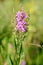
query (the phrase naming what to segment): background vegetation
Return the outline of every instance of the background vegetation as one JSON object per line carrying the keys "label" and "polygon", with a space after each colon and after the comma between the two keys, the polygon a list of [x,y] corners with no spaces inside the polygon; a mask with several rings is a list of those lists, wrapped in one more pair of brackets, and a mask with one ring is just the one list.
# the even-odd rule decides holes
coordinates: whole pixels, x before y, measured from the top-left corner
{"label": "background vegetation", "polygon": [[14,47],[15,49],[14,44],[14,34],[12,33],[14,30],[15,25],[16,21],[15,20],[15,16],[18,10],[20,10],[22,4],[22,7],[23,5],[25,12],[26,10],[27,15],[31,16],[30,17],[30,19],[28,21],[29,24],[28,29],[27,36],[24,42],[23,47],[23,48],[25,52],[25,58],[27,65],[43,65],[43,0],[0,0],[0,65],[12,65],[11,62],[11,61],[9,57],[10,55],[14,64],[14,58],[15,52]]}

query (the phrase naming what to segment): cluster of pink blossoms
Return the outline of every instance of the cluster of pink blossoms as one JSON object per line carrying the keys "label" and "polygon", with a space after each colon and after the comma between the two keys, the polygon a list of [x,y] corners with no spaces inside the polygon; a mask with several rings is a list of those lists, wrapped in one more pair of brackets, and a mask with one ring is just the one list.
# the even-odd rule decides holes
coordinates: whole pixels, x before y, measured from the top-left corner
{"label": "cluster of pink blossoms", "polygon": [[26,17],[27,19],[27,16],[25,12],[19,11],[18,11],[16,15],[16,22],[17,20],[16,30],[18,30],[22,32],[25,32],[26,30],[26,24],[27,24],[24,20]]}

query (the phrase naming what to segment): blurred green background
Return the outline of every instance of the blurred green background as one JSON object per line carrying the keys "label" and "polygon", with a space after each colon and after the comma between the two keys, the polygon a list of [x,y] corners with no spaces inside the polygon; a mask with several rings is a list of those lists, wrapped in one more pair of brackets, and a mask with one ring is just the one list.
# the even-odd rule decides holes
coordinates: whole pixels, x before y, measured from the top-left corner
{"label": "blurred green background", "polygon": [[[11,64],[10,60],[8,56],[10,55],[14,63],[14,53],[15,55],[14,47],[14,43],[13,45],[14,41],[14,35],[12,33],[14,30],[15,25],[16,21],[15,20],[15,16],[18,10],[20,10],[21,6],[23,6],[25,11],[26,11],[26,12],[28,16],[29,14],[30,18],[28,21],[29,24],[28,29],[27,36],[24,42],[23,47],[23,48],[25,52],[25,58],[27,65],[43,65],[43,45],[42,47],[43,43],[43,0],[0,0],[0,65],[11,65]],[[30,45],[32,44],[39,44],[37,45]]]}

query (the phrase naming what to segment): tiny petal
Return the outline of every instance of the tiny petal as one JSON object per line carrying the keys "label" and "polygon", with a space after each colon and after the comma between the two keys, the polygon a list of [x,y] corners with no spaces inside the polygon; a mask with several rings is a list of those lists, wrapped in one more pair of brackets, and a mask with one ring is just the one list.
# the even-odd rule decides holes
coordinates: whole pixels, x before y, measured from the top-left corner
{"label": "tiny petal", "polygon": [[24,60],[22,60],[21,65],[26,65],[26,64]]}
{"label": "tiny petal", "polygon": [[25,12],[22,13],[23,18],[27,18],[27,16]]}
{"label": "tiny petal", "polygon": [[22,27],[22,32],[25,32],[25,28]]}

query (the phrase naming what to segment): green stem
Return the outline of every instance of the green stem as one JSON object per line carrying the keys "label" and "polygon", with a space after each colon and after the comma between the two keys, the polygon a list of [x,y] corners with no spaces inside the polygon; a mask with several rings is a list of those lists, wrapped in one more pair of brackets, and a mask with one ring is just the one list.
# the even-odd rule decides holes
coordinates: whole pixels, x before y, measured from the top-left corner
{"label": "green stem", "polygon": [[17,42],[15,44],[16,48],[15,46],[16,53],[16,57],[17,57],[16,61],[16,65],[19,65],[20,61],[20,59],[22,51],[22,43],[21,38],[22,40],[21,35],[20,33],[17,33],[17,37],[15,38],[17,38]]}

